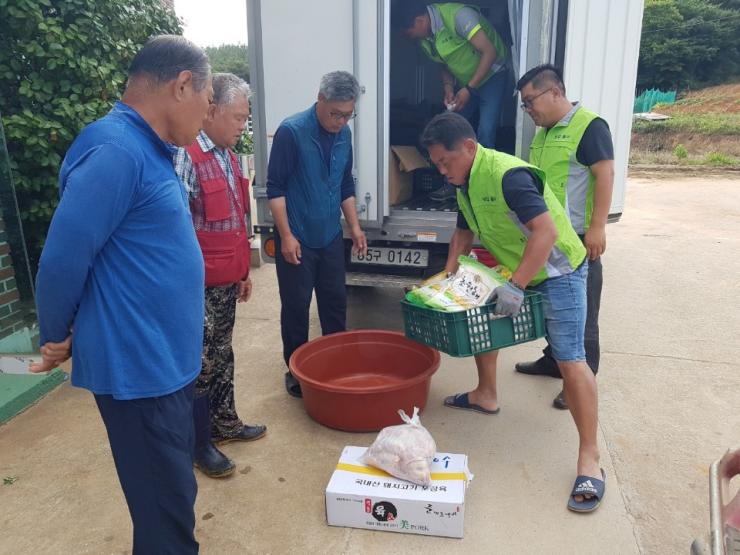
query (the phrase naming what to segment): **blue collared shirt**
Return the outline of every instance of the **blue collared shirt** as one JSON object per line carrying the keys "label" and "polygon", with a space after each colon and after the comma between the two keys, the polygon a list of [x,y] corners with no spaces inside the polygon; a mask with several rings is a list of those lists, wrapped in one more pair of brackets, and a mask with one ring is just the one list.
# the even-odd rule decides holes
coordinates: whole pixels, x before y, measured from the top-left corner
{"label": "blue collared shirt", "polygon": [[67,152],[60,174],[60,203],[54,215],[40,262],[37,278],[37,303],[42,343],[63,341],[72,331],[73,347],[72,384],[99,394],[110,394],[121,400],[168,395],[193,381],[200,372],[204,303],[203,293],[204,279],[203,261],[190,216],[186,191],[174,171],[172,160],[174,148],[162,141],[142,117],[130,107],[118,101],[109,114],[84,129]]}

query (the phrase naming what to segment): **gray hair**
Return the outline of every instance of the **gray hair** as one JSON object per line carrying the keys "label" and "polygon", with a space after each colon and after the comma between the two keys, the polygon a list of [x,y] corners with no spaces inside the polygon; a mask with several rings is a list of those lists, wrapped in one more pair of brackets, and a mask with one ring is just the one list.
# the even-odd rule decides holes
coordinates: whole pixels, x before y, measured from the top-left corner
{"label": "gray hair", "polygon": [[344,71],[336,71],[325,74],[321,79],[319,92],[326,100],[333,101],[345,101],[356,100],[360,93],[360,87],[356,79],[351,73]]}
{"label": "gray hair", "polygon": [[134,57],[129,68],[129,78],[138,77],[146,77],[152,85],[157,86],[176,79],[182,71],[190,71],[192,75],[193,88],[197,91],[201,91],[208,83],[211,71],[208,58],[204,51],[186,38],[176,35],[158,35],[149,39]]}
{"label": "gray hair", "polygon": [[235,101],[237,97],[241,95],[248,100],[250,95],[250,90],[249,86],[243,79],[232,73],[214,73],[212,81],[212,85],[214,93],[213,98],[213,103],[217,105],[228,105]]}

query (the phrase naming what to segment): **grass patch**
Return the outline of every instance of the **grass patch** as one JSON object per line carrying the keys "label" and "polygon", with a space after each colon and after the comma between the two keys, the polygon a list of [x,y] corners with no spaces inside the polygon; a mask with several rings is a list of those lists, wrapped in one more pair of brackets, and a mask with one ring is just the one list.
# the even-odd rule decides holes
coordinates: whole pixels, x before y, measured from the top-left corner
{"label": "grass patch", "polygon": [[740,168],[740,158],[720,152],[713,152],[703,156],[694,156],[688,155],[684,157],[676,156],[676,152],[666,151],[650,151],[639,149],[634,149],[630,151],[629,163],[632,165],[667,165],[681,167],[713,167]]}
{"label": "grass patch", "polygon": [[[684,114],[673,114],[669,120],[659,121],[634,120],[633,125],[633,131],[639,133],[682,132],[696,133],[710,135],[716,134],[725,135],[740,135],[740,113],[688,113]],[[657,107],[655,111],[660,111]]]}
{"label": "grass patch", "polygon": [[[670,105],[669,112],[674,111],[680,111],[684,108],[709,107],[713,105],[723,104],[729,107],[733,105],[740,105],[740,100],[731,98],[731,93],[728,95],[727,91],[710,93],[710,92],[699,91],[692,95],[678,99],[674,104]],[[658,111],[666,106],[657,104]],[[708,112],[717,111],[710,108]],[[713,89],[705,89],[705,91],[710,91]]]}
{"label": "grass patch", "polygon": [[707,164],[712,165],[727,166],[731,166],[740,165],[738,158],[731,156],[725,154],[720,152],[711,152],[705,156],[704,161]]}

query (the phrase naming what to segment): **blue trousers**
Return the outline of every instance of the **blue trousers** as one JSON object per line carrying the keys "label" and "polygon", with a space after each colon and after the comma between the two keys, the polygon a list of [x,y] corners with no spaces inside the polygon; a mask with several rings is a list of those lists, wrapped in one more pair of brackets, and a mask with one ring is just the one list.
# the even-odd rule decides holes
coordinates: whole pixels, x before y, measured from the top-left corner
{"label": "blue trousers", "polygon": [[546,330],[546,338],[554,360],[561,362],[577,362],[586,360],[584,344],[584,333],[587,316],[587,299],[586,292],[588,269],[588,262],[584,261],[577,269],[568,274],[549,278],[537,285],[530,287],[535,291],[542,293]]}
{"label": "blue trousers", "polygon": [[302,259],[300,265],[294,265],[287,262],[281,254],[279,237],[276,237],[276,266],[281,304],[281,330],[284,360],[287,366],[292,352],[308,341],[309,323],[309,311],[313,291],[315,290],[322,335],[346,331],[346,295],[344,245],[341,232],[337,236],[327,247],[320,249],[311,249],[301,244]]}
{"label": "blue trousers", "polygon": [[110,395],[94,395],[106,428],[117,472],[129,509],[133,524],[133,555],[166,554],[196,554],[200,548],[194,537],[195,518],[194,507],[198,487],[193,472],[192,455],[194,442],[193,413],[194,384],[189,385],[167,396],[130,400],[116,400]]}
{"label": "blue trousers", "polygon": [[[598,373],[600,362],[600,346],[599,317],[601,296],[603,284],[603,271],[600,257],[595,260],[589,261],[586,293],[587,297],[587,313],[585,327],[584,343],[586,360],[594,375]],[[549,343],[543,351],[543,357],[537,362],[549,368],[554,372],[559,370],[553,356]]]}
{"label": "blue trousers", "polygon": [[495,148],[497,129],[499,124],[502,104],[509,82],[509,73],[506,69],[489,78],[477,91],[477,98],[473,97],[463,108],[459,113],[470,121],[474,118],[476,111],[479,117],[478,127],[476,132],[478,143],[487,148]]}

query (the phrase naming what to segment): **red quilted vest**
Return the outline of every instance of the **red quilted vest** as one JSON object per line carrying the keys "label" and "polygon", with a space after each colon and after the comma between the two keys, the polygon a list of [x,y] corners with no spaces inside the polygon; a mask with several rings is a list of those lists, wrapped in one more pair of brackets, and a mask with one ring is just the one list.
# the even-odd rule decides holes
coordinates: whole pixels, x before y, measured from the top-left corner
{"label": "red quilted vest", "polygon": [[213,151],[203,152],[197,141],[186,148],[194,166],[199,187],[198,196],[190,199],[190,206],[196,233],[204,257],[206,286],[222,286],[236,283],[249,277],[250,249],[245,220],[245,216],[249,208],[248,179],[244,178],[235,155],[229,150],[230,161],[235,178],[238,194],[229,186],[228,181]]}

